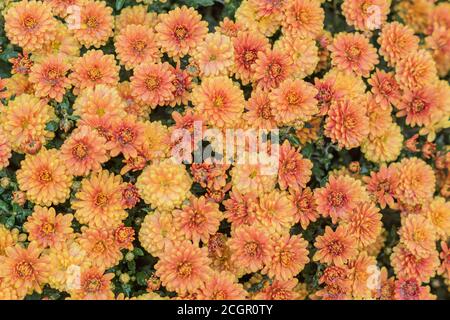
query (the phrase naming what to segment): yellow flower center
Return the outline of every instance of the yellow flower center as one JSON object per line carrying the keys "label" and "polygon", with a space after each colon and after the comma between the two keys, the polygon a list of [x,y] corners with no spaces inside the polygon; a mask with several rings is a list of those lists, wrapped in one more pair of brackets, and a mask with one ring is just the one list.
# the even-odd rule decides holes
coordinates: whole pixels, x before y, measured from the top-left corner
{"label": "yellow flower center", "polygon": [[358,47],[354,46],[350,47],[347,53],[349,60],[354,60],[358,59],[361,53],[361,51]]}
{"label": "yellow flower center", "polygon": [[416,100],[413,100],[412,104],[411,104],[413,112],[418,113],[422,112],[425,108],[425,104],[422,100],[418,99],[414,99]]}
{"label": "yellow flower center", "polygon": [[97,28],[99,24],[97,18],[95,17],[90,17],[86,20],[86,24],[88,28],[93,29]]}
{"label": "yellow flower center", "polygon": [[213,101],[213,106],[217,108],[219,108],[223,107],[224,103],[224,100],[222,96],[217,96]]}
{"label": "yellow flower center", "polygon": [[131,143],[134,139],[134,134],[132,130],[128,128],[125,129],[120,131],[118,138],[119,142],[123,145]]}
{"label": "yellow flower center", "polygon": [[268,70],[269,74],[273,77],[276,77],[280,75],[282,70],[282,68],[280,64],[278,63],[272,63],[271,65],[270,63]]}
{"label": "yellow flower center", "polygon": [[147,46],[147,45],[144,41],[140,40],[139,40],[135,42],[132,47],[133,47],[134,50],[139,53],[142,53]]}
{"label": "yellow flower center", "polygon": [[188,31],[186,27],[184,26],[178,26],[175,28],[174,35],[178,41],[183,40],[187,37]]}
{"label": "yellow flower center", "polygon": [[309,20],[309,16],[308,11],[307,11],[303,9],[301,10],[299,10],[296,15],[296,18],[298,22],[307,22]]}
{"label": "yellow flower center", "polygon": [[145,81],[145,84],[148,90],[152,91],[159,87],[160,82],[159,78],[155,76],[148,76]]}
{"label": "yellow flower center", "polygon": [[328,195],[328,201],[331,206],[337,208],[339,208],[343,206],[345,202],[346,198],[346,197],[342,192],[334,191]]}
{"label": "yellow flower center", "polygon": [[297,104],[299,103],[300,97],[297,93],[293,92],[289,92],[286,97],[287,102],[292,105]]}
{"label": "yellow flower center", "polygon": [[327,247],[329,254],[330,252],[333,256],[337,256],[341,255],[344,250],[344,246],[343,245],[340,241],[336,240],[334,240],[330,242]]}
{"label": "yellow flower center", "polygon": [[48,72],[47,75],[48,80],[50,80],[50,81],[59,79],[61,76],[61,72],[55,68],[51,68]]}
{"label": "yellow flower center", "polygon": [[98,206],[103,206],[107,203],[108,199],[108,197],[105,193],[101,192],[99,192],[96,197],[95,200],[95,205]]}
{"label": "yellow flower center", "polygon": [[93,293],[93,292],[97,292],[100,291],[102,283],[100,279],[96,278],[91,278],[93,279],[88,280],[87,284],[85,286],[85,291]]}
{"label": "yellow flower center", "polygon": [[293,259],[293,256],[291,252],[289,251],[282,251],[280,254],[280,261],[283,266],[287,266],[291,264]]}
{"label": "yellow flower center", "polygon": [[25,18],[23,22],[24,26],[29,30],[35,29],[38,24],[37,20],[33,17],[29,16]]}
{"label": "yellow flower center", "polygon": [[272,116],[271,109],[269,104],[265,104],[261,106],[259,112],[260,117],[261,117],[266,120],[270,119]]}
{"label": "yellow flower center", "polygon": [[219,291],[215,291],[212,296],[214,298],[212,299],[219,300],[225,300],[227,296],[223,290],[217,290]]}
{"label": "yellow flower center", "polygon": [[105,252],[106,248],[105,244],[101,241],[98,242],[94,245],[92,250],[96,253],[100,253],[100,254],[104,252]]}
{"label": "yellow flower center", "polygon": [[95,67],[88,71],[88,77],[89,77],[91,81],[96,81],[102,78],[102,72],[96,67]]}
{"label": "yellow flower center", "polygon": [[28,277],[32,275],[34,270],[32,266],[29,262],[24,261],[20,261],[15,267],[16,274],[23,278]]}
{"label": "yellow flower center", "polygon": [[204,214],[200,213],[202,212],[195,211],[191,217],[190,221],[191,225],[196,226],[198,226],[202,224],[206,221]]}
{"label": "yellow flower center", "polygon": [[179,264],[178,263],[177,270],[178,275],[184,278],[188,277],[191,275],[192,271],[192,264],[188,262],[183,262]]}
{"label": "yellow flower center", "polygon": [[41,230],[44,235],[49,235],[53,233],[54,231],[54,225],[52,223],[46,222],[41,226]]}
{"label": "yellow flower center", "polygon": [[243,56],[244,60],[244,61],[247,65],[251,64],[255,61],[257,56],[255,52],[252,50],[248,50],[246,51],[245,52]]}
{"label": "yellow flower center", "polygon": [[84,159],[87,155],[87,147],[83,144],[79,143],[72,149],[72,153],[74,157],[78,158],[79,160]]}
{"label": "yellow flower center", "polygon": [[43,169],[39,175],[39,180],[44,183],[48,183],[48,182],[52,181],[52,176],[51,172],[45,169],[44,170]]}
{"label": "yellow flower center", "polygon": [[343,126],[347,129],[351,129],[355,128],[356,124],[357,124],[356,120],[352,117],[348,117],[344,119],[344,121]]}
{"label": "yellow flower center", "polygon": [[258,243],[254,242],[249,242],[244,245],[244,247],[245,253],[250,256],[255,256],[257,255],[259,250],[259,246]]}

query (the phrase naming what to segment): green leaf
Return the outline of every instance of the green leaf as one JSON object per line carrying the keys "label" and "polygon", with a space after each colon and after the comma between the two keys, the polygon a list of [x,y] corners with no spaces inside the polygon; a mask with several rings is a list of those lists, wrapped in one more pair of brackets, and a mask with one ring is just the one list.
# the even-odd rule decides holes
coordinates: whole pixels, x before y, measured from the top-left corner
{"label": "green leaf", "polygon": [[59,127],[58,123],[54,121],[50,121],[46,126],[46,130],[53,132],[56,132],[57,131]]}
{"label": "green leaf", "polygon": [[138,284],[142,286],[146,286],[147,284],[147,274],[144,272],[138,272],[136,275],[136,280]]}
{"label": "green leaf", "polygon": [[115,7],[117,11],[121,10],[126,0],[116,0]]}
{"label": "green leaf", "polygon": [[137,256],[144,256],[144,253],[142,249],[138,248],[134,248],[133,253]]}
{"label": "green leaf", "polygon": [[7,213],[10,212],[8,204],[5,201],[1,200],[0,201],[0,211],[3,211]]}
{"label": "green leaf", "polygon": [[130,271],[134,273],[136,270],[136,264],[134,260],[133,261],[129,261],[127,262],[127,266]]}

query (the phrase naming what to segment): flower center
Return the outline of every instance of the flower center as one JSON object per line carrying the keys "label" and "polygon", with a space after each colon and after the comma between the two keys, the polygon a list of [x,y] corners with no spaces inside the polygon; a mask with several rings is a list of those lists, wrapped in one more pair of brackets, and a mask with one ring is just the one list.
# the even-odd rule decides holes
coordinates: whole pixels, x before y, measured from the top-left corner
{"label": "flower center", "polygon": [[121,130],[118,137],[119,142],[123,145],[131,143],[134,139],[134,133],[130,128],[126,128],[126,129]]}
{"label": "flower center", "polygon": [[351,129],[355,128],[356,124],[357,124],[356,120],[352,117],[348,117],[344,119],[344,121],[343,126],[347,129]]}
{"label": "flower center", "polygon": [[346,198],[346,197],[342,192],[334,191],[329,193],[328,200],[329,204],[333,207],[338,208],[342,207],[344,205]]}
{"label": "flower center", "polygon": [[181,262],[177,267],[177,271],[178,275],[184,278],[188,277],[191,275],[192,271],[192,264],[188,262]]}
{"label": "flower center", "polygon": [[290,265],[293,259],[293,256],[291,252],[289,251],[282,251],[280,254],[280,261],[283,266],[287,266]]}
{"label": "flower center", "polygon": [[25,18],[23,22],[24,26],[29,30],[31,30],[35,29],[38,24],[37,20],[33,17],[29,16]]}
{"label": "flower center", "polygon": [[79,143],[72,149],[72,153],[74,157],[78,158],[80,160],[84,159],[87,155],[87,147],[83,144]]}
{"label": "flower center", "polygon": [[328,250],[332,255],[337,256],[341,255],[344,249],[344,248],[343,244],[339,241],[338,240],[334,240],[330,242],[327,247]]}
{"label": "flower center", "polygon": [[39,180],[44,183],[48,183],[48,182],[52,181],[52,176],[51,172],[45,169],[44,170],[43,169],[39,175]]}
{"label": "flower center", "polygon": [[18,275],[23,278],[28,277],[32,275],[34,270],[33,269],[32,265],[28,262],[24,261],[20,261],[15,267],[15,270]]}
{"label": "flower center", "polygon": [[224,104],[224,100],[222,96],[218,96],[214,99],[213,103],[214,107],[219,108],[223,107]]}
{"label": "flower center", "polygon": [[425,104],[422,100],[418,99],[414,99],[411,105],[412,106],[412,110],[416,113],[418,113],[422,112],[425,108]]}
{"label": "flower center", "polygon": [[262,118],[266,120],[271,119],[272,115],[270,106],[269,104],[265,104],[260,107],[260,111],[259,113]]}
{"label": "flower center", "polygon": [[213,298],[217,300],[225,300],[227,296],[223,290],[218,290],[213,293]]}
{"label": "flower center", "polygon": [[91,81],[96,81],[102,78],[102,72],[96,67],[95,67],[88,71],[88,77],[89,77]]}
{"label": "flower center", "polygon": [[273,63],[269,65],[269,69],[268,70],[269,74],[273,77],[277,77],[281,74],[282,68],[280,64],[278,63]]}
{"label": "flower center", "polygon": [[140,40],[139,40],[135,42],[132,47],[133,47],[133,48],[136,52],[141,53],[144,51],[147,46],[147,45],[144,41]]}
{"label": "flower center", "polygon": [[104,252],[105,252],[106,248],[105,244],[101,241],[97,242],[94,246],[92,250],[96,253],[100,253],[100,254]]}
{"label": "flower center", "polygon": [[254,242],[249,242],[244,245],[244,249],[247,255],[251,256],[253,257],[257,255],[259,251],[259,247],[258,243]]}
{"label": "flower center", "polygon": [[159,87],[160,82],[159,78],[155,76],[148,76],[145,81],[145,84],[148,90],[152,91]]}
{"label": "flower center", "polygon": [[103,206],[107,203],[108,199],[108,197],[105,193],[101,192],[99,192],[96,197],[95,200],[95,205],[98,206]]}
{"label": "flower center", "polygon": [[90,17],[86,20],[86,24],[88,28],[93,29],[97,28],[99,24],[96,17]]}
{"label": "flower center", "polygon": [[53,233],[54,231],[54,225],[48,222],[44,223],[41,227],[41,230],[44,235],[49,235]]}
{"label": "flower center", "polygon": [[177,40],[184,40],[186,37],[188,33],[188,31],[186,27],[184,26],[177,26],[175,29],[174,34]]}
{"label": "flower center", "polygon": [[287,95],[286,99],[288,103],[292,105],[297,104],[299,103],[300,97],[297,93],[293,92],[289,92]]}
{"label": "flower center", "polygon": [[90,292],[92,293],[97,292],[101,289],[101,280],[97,278],[91,278],[87,283],[85,287],[85,291]]}
{"label": "flower center", "polygon": [[418,286],[416,282],[414,281],[408,280],[401,286],[400,290],[402,294],[403,297],[413,297],[417,296],[418,292]]}
{"label": "flower center", "polygon": [[257,56],[255,51],[253,50],[246,50],[243,56],[244,62],[245,65],[249,65],[253,64],[256,59]]}
{"label": "flower center", "polygon": [[61,72],[55,68],[52,68],[48,71],[47,76],[48,80],[53,81],[59,79],[61,76]]}
{"label": "flower center", "polygon": [[347,53],[349,60],[353,61],[358,59],[361,53],[361,51],[358,47],[354,46],[350,47]]}
{"label": "flower center", "polygon": [[202,212],[195,211],[191,217],[190,221],[191,225],[196,226],[202,225],[206,220],[204,214],[200,213]]}

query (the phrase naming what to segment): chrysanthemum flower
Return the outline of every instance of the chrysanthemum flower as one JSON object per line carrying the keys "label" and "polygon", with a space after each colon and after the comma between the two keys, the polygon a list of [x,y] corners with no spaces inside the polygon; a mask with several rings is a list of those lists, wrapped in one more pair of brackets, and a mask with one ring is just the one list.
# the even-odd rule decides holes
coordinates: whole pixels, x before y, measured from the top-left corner
{"label": "chrysanthemum flower", "polygon": [[162,210],[170,210],[182,204],[182,203],[188,196],[192,181],[183,164],[174,164],[169,158],[159,163],[153,163],[145,168],[144,170],[138,178],[136,185],[138,188],[142,199],[148,204],[155,208]]}
{"label": "chrysanthemum flower", "polygon": [[273,240],[273,250],[271,260],[265,267],[262,272],[267,274],[269,277],[282,280],[289,280],[303,270],[304,266],[309,262],[307,246],[308,246],[308,242],[303,239],[300,235],[289,236],[287,233]]}
{"label": "chrysanthemum flower", "polygon": [[284,17],[282,20],[282,25],[285,30],[297,34],[302,37],[307,37],[305,36],[313,37],[317,36],[323,29],[324,15],[324,11],[321,7],[320,1],[312,0],[292,0],[287,2],[284,11]]}
{"label": "chrysanthemum flower", "polygon": [[328,183],[324,187],[315,189],[315,195],[317,206],[317,210],[325,217],[329,216],[332,218],[332,222],[335,223],[347,214],[349,214],[357,207],[359,202],[367,200],[368,196],[360,181],[346,175],[340,175],[338,176],[330,175]]}
{"label": "chrysanthemum flower", "polygon": [[322,121],[322,117],[318,116],[311,118],[313,119],[303,124],[298,124],[302,126],[300,128],[296,128],[295,134],[299,140],[302,145],[306,145],[307,143],[316,141],[318,139],[321,127]]}
{"label": "chrysanthemum flower", "polygon": [[365,248],[375,242],[382,229],[381,214],[376,206],[371,202],[360,202],[352,211],[344,216],[341,224],[347,226],[348,233],[354,237],[360,248]]}
{"label": "chrysanthemum flower", "polygon": [[430,255],[435,249],[436,233],[434,227],[431,223],[426,217],[419,215],[409,215],[403,219],[401,229],[400,227],[399,232],[400,240],[411,253],[418,257],[426,257]]}
{"label": "chrysanthemum flower", "polygon": [[127,114],[135,115],[140,119],[144,120],[148,120],[150,108],[141,102],[136,99],[132,94],[132,90],[131,85],[129,81],[123,81],[117,85],[117,90],[121,98],[125,103],[125,110]]}
{"label": "chrysanthemum flower", "polygon": [[233,40],[234,50],[234,71],[236,78],[240,79],[243,84],[247,84],[253,80],[253,73],[252,68],[255,63],[259,53],[264,52],[269,49],[269,46],[267,38],[260,34],[247,31],[242,31],[244,32],[239,32]]}
{"label": "chrysanthemum flower", "polygon": [[86,119],[90,117],[101,117],[108,116],[114,118],[121,118],[126,116],[126,111],[125,113],[126,105],[119,95],[117,90],[113,87],[101,84],[94,87],[90,87],[83,90],[77,97],[73,105],[74,114],[79,116],[83,119]]}
{"label": "chrysanthemum flower", "polygon": [[367,136],[369,132],[369,119],[366,113],[366,108],[362,107],[355,99],[351,100],[347,98],[343,98],[331,104],[325,124],[325,135],[331,138],[334,143],[338,143],[339,148],[351,149],[360,146],[362,142]]}
{"label": "chrysanthemum flower", "polygon": [[358,253],[357,248],[357,244],[354,238],[348,233],[346,228],[340,226],[334,231],[328,226],[326,226],[324,235],[317,237],[314,246],[318,249],[314,255],[313,260],[329,264],[335,264],[339,266],[344,265],[348,261],[354,259]]}
{"label": "chrysanthemum flower", "polygon": [[429,220],[435,228],[436,232],[441,239],[445,239],[450,236],[450,202],[446,201],[443,197],[435,197],[431,203],[429,209],[427,209],[427,213]]}
{"label": "chrysanthemum flower", "polygon": [[411,205],[422,204],[431,200],[434,193],[436,180],[432,167],[430,166],[424,161],[415,157],[410,158],[404,158],[401,162],[396,165],[397,174],[399,178],[399,183],[395,191],[395,195],[398,200],[402,202]]}
{"label": "chrysanthemum flower", "polygon": [[279,1],[263,0],[249,0],[249,2],[253,6],[254,6],[258,17],[271,16],[277,16],[281,21],[282,15],[282,13],[286,3],[284,0]]}
{"label": "chrysanthemum flower", "polygon": [[167,140],[169,136],[169,132],[167,127],[163,125],[160,121],[154,121],[150,122],[146,121],[144,124],[144,138],[142,147],[142,151],[147,159],[150,160],[162,159],[169,154],[170,148],[167,144]]}
{"label": "chrysanthemum flower", "polygon": [[207,200],[203,195],[201,198],[191,197],[188,204],[183,205],[181,210],[175,210],[172,212],[173,218],[173,223],[176,229],[183,233],[188,240],[192,240],[194,244],[198,244],[200,240],[204,243],[207,243],[210,235],[215,234],[219,227],[222,217],[222,213],[220,212],[218,204]]}
{"label": "chrysanthemum flower", "polygon": [[253,80],[260,88],[269,90],[277,87],[292,74],[293,69],[289,55],[285,52],[278,49],[258,52],[256,62],[252,64]]}
{"label": "chrysanthemum flower", "polygon": [[126,218],[127,214],[121,204],[121,192],[123,185],[121,177],[104,170],[93,174],[88,178],[82,179],[80,191],[75,195],[76,200],[72,201],[72,207],[75,211],[75,216],[78,221],[83,224],[87,224],[92,227],[102,228],[107,227],[115,227],[121,224],[121,221]]}
{"label": "chrysanthemum flower", "polygon": [[377,40],[380,45],[380,53],[388,63],[389,65],[394,66],[402,59],[409,54],[418,50],[419,38],[414,35],[414,31],[407,26],[395,21],[384,25]]}
{"label": "chrysanthemum flower", "polygon": [[230,37],[231,38],[236,38],[240,32],[245,32],[243,24],[232,20],[227,17],[226,17],[221,21],[220,21],[218,26],[215,27],[215,31],[223,34]]}
{"label": "chrysanthemum flower", "polygon": [[296,290],[298,283],[298,279],[296,278],[285,280],[275,280],[271,282],[267,282],[262,290],[256,294],[254,298],[258,300],[295,300],[300,299],[301,294]]}
{"label": "chrysanthemum flower", "polygon": [[366,184],[366,188],[369,193],[380,206],[383,210],[387,205],[392,208],[393,208],[395,204],[395,191],[397,187],[398,183],[398,177],[393,169],[383,164],[377,172],[373,170],[370,174],[370,177],[364,177],[363,180]]}
{"label": "chrysanthemum flower", "polygon": [[21,47],[26,51],[30,52],[38,50],[50,42],[55,38],[57,21],[53,17],[50,6],[45,3],[25,0],[12,4],[4,15],[5,19],[5,31],[7,36],[13,44],[15,44]]}
{"label": "chrysanthemum flower", "polygon": [[69,173],[75,176],[79,175],[84,176],[88,174],[91,170],[96,171],[101,170],[101,164],[108,160],[107,151],[105,147],[106,139],[101,136],[94,130],[87,126],[82,126],[73,131],[71,135],[65,141],[61,148],[61,157],[66,164]]}
{"label": "chrysanthemum flower", "polygon": [[255,226],[247,226],[243,225],[233,230],[232,236],[229,240],[229,245],[232,252],[232,259],[236,261],[238,266],[246,272],[255,272],[261,269],[270,262],[272,253],[271,241],[267,234],[259,228]]}
{"label": "chrysanthemum flower", "polygon": [[448,32],[448,28],[443,27],[439,27],[434,29],[433,33],[429,36],[425,38],[426,47],[431,49],[433,58],[436,64],[436,66],[439,76],[445,77],[450,70],[450,36]]}
{"label": "chrysanthemum flower", "polygon": [[258,16],[257,7],[250,1],[244,0],[237,9],[235,13],[235,18],[237,23],[242,24],[244,29],[253,33],[257,33],[262,35],[266,37],[270,37],[279,29],[281,22],[282,16],[278,15],[279,14],[263,16]]}
{"label": "chrysanthemum flower", "polygon": [[142,147],[144,143],[145,134],[145,126],[143,122],[138,121],[136,117],[132,115],[128,115],[125,117],[117,120],[113,122],[111,131],[112,139],[106,143],[105,147],[109,150],[112,157],[114,157],[121,153],[126,157],[136,157],[138,154],[138,150]]}
{"label": "chrysanthemum flower", "polygon": [[272,192],[261,195],[259,199],[259,205],[256,211],[256,221],[268,232],[281,234],[284,232],[288,232],[290,228],[294,223],[294,217],[296,213],[296,209],[287,196],[287,193],[274,190]]}
{"label": "chrysanthemum flower", "polygon": [[314,39],[308,37],[302,38],[292,34],[285,34],[276,41],[273,48],[289,53],[288,54],[291,60],[293,70],[292,75],[297,78],[302,79],[314,72],[319,61],[318,48]]}
{"label": "chrysanthemum flower", "polygon": [[310,222],[315,222],[319,216],[317,209],[317,207],[312,190],[308,187],[302,190],[290,190],[288,197],[294,205],[296,209],[295,221],[300,223],[301,227],[306,230]]}
{"label": "chrysanthemum flower", "polygon": [[436,65],[430,53],[425,50],[417,50],[419,51],[414,51],[403,57],[396,65],[396,79],[403,90],[404,89],[409,89],[420,88],[426,85],[432,84],[438,80]]}
{"label": "chrysanthemum flower", "polygon": [[41,255],[42,250],[34,243],[30,243],[28,247],[24,248],[19,245],[9,247],[5,249],[5,256],[0,256],[0,278],[15,289],[20,299],[24,298],[26,294],[30,294],[34,291],[41,293],[43,285],[45,284],[49,273],[49,262],[47,257]]}
{"label": "chrysanthemum flower", "polygon": [[114,299],[114,294],[111,287],[111,280],[115,277],[114,273],[104,273],[103,268],[92,267],[82,271],[80,277],[80,283],[79,288],[72,288],[68,290],[70,294],[70,299],[77,300],[110,300]]}
{"label": "chrysanthemum flower", "polygon": [[369,284],[372,279],[374,270],[378,270],[377,264],[376,257],[370,256],[364,251],[363,251],[358,254],[356,259],[348,263],[349,275],[350,280],[352,283],[351,287],[352,293],[352,298],[357,300],[366,299],[370,299],[373,293]]}
{"label": "chrysanthemum flower", "polygon": [[397,4],[394,8],[397,13],[402,20],[417,33],[423,32],[428,29],[430,24],[432,24],[430,19],[432,10],[435,4],[426,0],[413,0],[411,1],[403,1]]}
{"label": "chrysanthemum flower", "polygon": [[383,110],[389,110],[389,107],[391,104],[397,106],[400,100],[401,96],[400,90],[399,86],[396,81],[393,73],[387,73],[382,70],[376,69],[375,73],[372,74],[368,82],[371,86],[371,91],[375,100],[377,104],[379,104]]}
{"label": "chrysanthemum flower", "polygon": [[371,71],[374,67],[379,62],[376,50],[365,36],[359,33],[340,33],[335,36],[332,45],[328,46],[331,53],[332,63],[340,70],[348,72],[353,72],[357,75],[361,75],[364,77],[368,77]]}
{"label": "chrysanthemum flower", "polygon": [[258,89],[254,89],[252,93],[245,106],[247,110],[243,116],[246,121],[250,127],[260,129],[272,129],[277,126],[275,118],[273,112],[273,106],[270,100],[269,92],[264,90]]}
{"label": "chrysanthemum flower", "polygon": [[175,291],[180,294],[193,293],[198,289],[202,288],[209,277],[211,270],[208,265],[209,265],[206,248],[200,248],[186,241],[178,245],[168,246],[155,266],[156,271],[156,275],[160,277],[163,285],[170,291]]}
{"label": "chrysanthemum flower", "polygon": [[327,84],[334,89],[330,91],[334,94],[332,100],[337,100],[343,97],[350,99],[357,99],[364,95],[367,89],[365,84],[362,78],[353,73],[344,72],[336,68],[333,68],[323,76],[323,81],[329,83]]}
{"label": "chrysanthemum flower", "polygon": [[153,108],[159,105],[166,105],[174,99],[173,93],[175,89],[174,84],[175,77],[172,71],[172,67],[166,62],[162,63],[144,63],[135,68],[134,74],[131,78],[132,95],[139,101]]}
{"label": "chrysanthemum flower", "polygon": [[174,76],[175,77],[172,82],[174,86],[173,97],[172,101],[170,102],[170,106],[180,105],[183,104],[187,105],[190,100],[191,91],[192,87],[192,78],[190,74],[185,70],[181,69],[178,64],[173,70]]}
{"label": "chrysanthemum flower", "polygon": [[61,55],[65,56],[68,62],[71,63],[80,56],[80,45],[66,25],[61,22],[58,22],[57,27],[55,38],[51,42],[47,44],[41,49],[33,53],[33,60],[37,62],[41,62],[45,61],[48,55]]}
{"label": "chrysanthemum flower", "polygon": [[73,71],[69,77],[74,87],[74,93],[78,95],[82,89],[94,87],[99,84],[103,84],[111,86],[116,86],[119,80],[119,67],[117,65],[113,55],[105,55],[101,50],[90,50],[83,55],[82,57],[77,59],[73,66]]}
{"label": "chrysanthemum flower", "polygon": [[298,121],[309,121],[313,115],[318,114],[317,101],[315,98],[318,92],[314,86],[302,80],[294,80],[288,79],[280,83],[278,88],[274,89],[269,96],[272,103],[274,116],[279,125],[286,125],[294,123]]}
{"label": "chrysanthemum flower", "polygon": [[232,225],[237,227],[244,224],[251,225],[256,219],[256,211],[258,204],[257,198],[255,194],[251,193],[247,193],[243,194],[234,189],[230,192],[230,198],[222,202],[225,207],[225,217]]}
{"label": "chrysanthemum flower", "polygon": [[65,164],[60,157],[58,150],[54,149],[48,150],[44,148],[36,155],[27,155],[21,163],[21,167],[17,172],[17,179],[20,189],[27,193],[27,199],[39,205],[48,206],[55,204],[63,203],[70,196],[70,188],[72,181],[72,177],[69,173]]}
{"label": "chrysanthemum flower", "polygon": [[315,78],[314,81],[314,85],[317,90],[317,93],[315,97],[318,103],[319,111],[319,115],[326,115],[332,103],[337,100],[344,96],[344,91],[338,89],[336,85],[337,83],[336,79],[333,77],[324,78],[323,79]]}
{"label": "chrysanthemum flower", "polygon": [[149,28],[154,28],[158,21],[158,14],[155,12],[148,12],[147,6],[143,5],[136,5],[134,6],[130,6],[122,9],[119,15],[115,16],[115,30],[118,31],[125,29],[128,25],[138,25],[143,26]]}
{"label": "chrysanthemum flower", "polygon": [[319,279],[319,284],[323,284],[328,285],[338,284],[344,287],[350,286],[350,284],[351,280],[349,279],[350,275],[349,272],[351,271],[345,266],[330,265],[325,268],[322,275]]}
{"label": "chrysanthemum flower", "polygon": [[436,121],[437,118],[441,116],[441,98],[439,90],[434,86],[426,85],[422,87],[410,90],[406,89],[403,94],[400,102],[397,106],[398,111],[396,115],[398,117],[406,116],[406,123],[411,126],[426,126],[431,124]]}
{"label": "chrysanthemum flower", "polygon": [[140,198],[137,187],[133,184],[129,183],[123,186],[121,194],[122,198],[122,202],[121,203],[123,208],[128,209],[135,207],[135,206],[140,200]]}
{"label": "chrysanthemum flower", "polygon": [[389,104],[386,110],[381,107],[377,102],[372,94],[368,93],[364,103],[367,109],[367,115],[369,119],[369,130],[368,137],[378,137],[386,133],[386,132],[392,125],[392,118],[391,114],[392,108]]}
{"label": "chrysanthemum flower", "polygon": [[139,241],[143,248],[152,255],[156,257],[161,256],[169,244],[173,243],[178,246],[185,239],[184,235],[176,229],[173,223],[173,216],[169,213],[163,213],[156,211],[146,215],[139,231]]}
{"label": "chrysanthemum flower", "polygon": [[24,223],[24,227],[29,234],[28,239],[37,243],[38,246],[42,248],[51,247],[59,247],[73,235],[73,230],[71,227],[73,216],[72,214],[56,214],[55,208],[48,208],[37,206],[35,206],[32,215],[28,217],[26,222]]}
{"label": "chrysanthemum flower", "polygon": [[378,136],[370,136],[362,142],[361,146],[361,150],[366,158],[372,162],[381,163],[395,161],[400,154],[402,148],[403,138],[400,127],[396,123],[392,122],[385,131],[384,133]]}
{"label": "chrysanthemum flower", "polygon": [[73,32],[76,39],[87,48],[93,46],[98,48],[106,44],[108,40],[113,34],[114,20],[112,14],[112,8],[106,5],[106,2],[102,1],[87,1],[81,6],[80,13],[80,28],[73,28]]}
{"label": "chrysanthemum flower", "polygon": [[0,226],[0,256],[4,256],[5,254],[5,249],[8,247],[14,246],[18,241],[19,231],[18,229],[13,229],[11,230],[7,229],[3,224],[1,225]]}
{"label": "chrysanthemum flower", "polygon": [[82,231],[77,240],[82,250],[86,251],[86,259],[91,261],[92,266],[104,269],[107,269],[118,264],[123,257],[119,247],[114,238],[113,230],[104,228],[100,229],[90,228],[84,226],[81,231]]}
{"label": "chrysanthemum flower", "polygon": [[70,67],[64,56],[60,55],[49,55],[43,62],[34,64],[31,70],[29,78],[30,82],[34,84],[35,93],[38,97],[55,99],[57,102],[61,102],[66,90],[71,87],[70,82],[66,75]]}
{"label": "chrysanthemum flower", "polygon": [[123,224],[120,225],[120,226],[114,229],[113,233],[115,242],[119,247],[121,249],[126,249],[130,251],[134,250],[133,249],[133,242],[135,239],[135,230],[131,227],[127,227]]}
{"label": "chrysanthemum flower", "polygon": [[367,31],[378,29],[386,22],[388,14],[389,14],[391,1],[389,0],[345,0],[341,6],[343,14],[348,25],[354,26],[356,30]]}
{"label": "chrysanthemum flower", "polygon": [[267,169],[264,165],[260,164],[236,164],[231,170],[230,175],[231,175],[233,187],[239,191],[244,193],[253,192],[257,194],[261,194],[267,192],[269,192],[273,190],[277,180],[276,174],[266,174],[265,169]]}
{"label": "chrysanthemum flower", "polygon": [[407,279],[398,279],[395,283],[395,294],[394,296],[396,300],[434,300],[437,298],[430,293],[430,286],[421,286],[418,279],[412,278]]}
{"label": "chrysanthemum flower", "polygon": [[8,166],[9,162],[9,158],[10,159],[12,155],[11,150],[11,146],[3,129],[0,126],[0,170]]}
{"label": "chrysanthemum flower", "polygon": [[30,149],[33,145],[37,145],[37,150],[48,141],[54,137],[54,133],[46,130],[46,124],[55,118],[54,111],[52,107],[48,105],[43,101],[32,95],[23,94],[8,103],[8,106],[4,107],[0,116],[0,124],[5,135],[8,139],[12,149],[17,152],[23,153]]}
{"label": "chrysanthemum flower", "polygon": [[133,24],[127,26],[121,30],[119,34],[115,39],[115,45],[117,56],[120,61],[125,67],[128,70],[132,69],[144,62],[158,62],[161,54],[157,46],[155,33],[146,26]]}
{"label": "chrysanthemum flower", "polygon": [[204,79],[201,84],[195,88],[192,93],[192,102],[195,107],[194,111],[199,114],[202,114],[207,122],[211,125],[221,128],[228,126],[234,126],[238,121],[244,109],[245,100],[242,91],[238,85],[232,82],[230,78],[221,76]]}
{"label": "chrysanthemum flower", "polygon": [[159,22],[155,28],[160,46],[163,52],[165,52],[172,58],[178,59],[189,53],[204,39],[208,32],[207,23],[201,20],[201,16],[195,9],[182,6],[170,11],[167,13],[159,15]]}
{"label": "chrysanthemum flower", "polygon": [[229,37],[216,32],[207,34],[204,40],[192,51],[192,56],[200,70],[200,76],[208,77],[209,76],[228,75],[234,63],[234,53],[232,41]]}
{"label": "chrysanthemum flower", "polygon": [[84,0],[44,0],[44,2],[48,2],[54,14],[62,18],[66,17],[67,15],[71,14],[71,12],[69,8],[72,6],[81,6]]}
{"label": "chrysanthemum flower", "polygon": [[435,250],[430,251],[429,256],[421,257],[415,255],[404,246],[400,244],[393,248],[393,252],[390,258],[392,266],[397,277],[402,278],[414,278],[422,282],[428,282],[435,274],[440,262],[437,251]]}
{"label": "chrysanthemum flower", "polygon": [[247,294],[242,285],[243,284],[238,283],[235,275],[225,271],[220,272],[214,272],[205,282],[205,286],[199,289],[197,293],[197,299],[202,300],[242,300],[246,298]]}
{"label": "chrysanthemum flower", "polygon": [[450,279],[450,252],[449,247],[446,242],[442,241],[440,244],[442,250],[439,255],[442,261],[442,263],[438,270],[438,274],[442,275],[448,279]]}
{"label": "chrysanthemum flower", "polygon": [[288,188],[298,190],[305,188],[310,179],[311,175],[311,170],[313,166],[312,162],[308,159],[304,159],[302,155],[295,148],[291,146],[287,139],[283,144],[280,149],[279,162],[278,177],[278,181],[281,190],[285,190]]}
{"label": "chrysanthemum flower", "polygon": [[28,76],[21,74],[13,74],[11,77],[6,79],[6,90],[1,93],[7,97],[15,96],[17,97],[23,94],[27,94],[34,95],[34,88],[33,84],[29,81]]}

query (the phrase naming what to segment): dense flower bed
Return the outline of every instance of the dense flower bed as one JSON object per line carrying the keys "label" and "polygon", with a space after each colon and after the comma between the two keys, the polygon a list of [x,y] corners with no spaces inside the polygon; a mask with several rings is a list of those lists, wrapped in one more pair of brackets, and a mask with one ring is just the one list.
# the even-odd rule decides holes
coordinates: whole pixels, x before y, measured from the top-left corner
{"label": "dense flower bed", "polygon": [[[224,0],[187,0],[158,2],[150,0],[3,0],[0,4],[0,299],[427,299],[449,299],[450,264],[450,175],[450,86],[450,3],[431,0]],[[222,140],[231,129],[267,136],[256,151],[250,140],[226,139],[237,150],[225,148]],[[237,157],[263,154],[268,158],[254,162],[236,161]],[[212,150],[211,156],[195,162],[198,151]]]}

